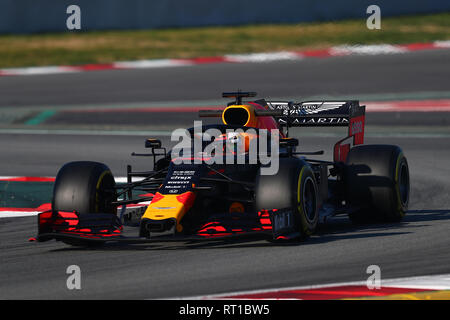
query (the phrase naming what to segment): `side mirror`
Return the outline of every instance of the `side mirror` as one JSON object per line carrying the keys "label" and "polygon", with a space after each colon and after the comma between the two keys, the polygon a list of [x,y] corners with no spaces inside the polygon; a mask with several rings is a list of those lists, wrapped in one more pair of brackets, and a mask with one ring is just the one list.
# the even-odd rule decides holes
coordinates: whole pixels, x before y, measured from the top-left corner
{"label": "side mirror", "polygon": [[299,142],[298,139],[292,138],[281,138],[280,141],[280,146],[283,147],[294,147],[298,146]]}
{"label": "side mirror", "polygon": [[150,139],[146,139],[145,144],[145,148],[161,148],[161,141],[159,139],[155,139],[149,138]]}

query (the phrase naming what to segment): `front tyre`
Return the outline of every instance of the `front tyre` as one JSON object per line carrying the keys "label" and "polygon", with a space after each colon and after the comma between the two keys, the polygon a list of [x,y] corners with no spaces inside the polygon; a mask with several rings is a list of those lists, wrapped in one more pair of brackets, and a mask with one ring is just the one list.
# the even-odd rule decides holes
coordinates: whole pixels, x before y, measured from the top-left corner
{"label": "front tyre", "polygon": [[[65,164],[59,171],[56,178],[53,192],[52,209],[56,211],[76,212],[80,215],[102,213],[117,214],[117,207],[110,204],[118,198],[115,189],[115,180],[109,168],[105,165],[101,163],[88,161],[78,161]],[[63,240],[64,243],[75,246],[95,246],[103,244],[101,243],[91,243],[81,240],[72,239],[74,240]]]}
{"label": "front tyre", "polygon": [[318,202],[318,191],[314,174],[310,166],[305,162],[297,158],[281,158],[278,172],[274,175],[264,175],[258,174],[257,178],[255,191],[256,205],[257,210],[287,209],[291,210],[294,214],[295,231],[299,234],[299,239],[305,239],[314,233],[317,226],[319,217]]}
{"label": "front tyre", "polygon": [[305,237],[308,237],[313,234],[317,226],[319,217],[318,208],[318,194],[317,185],[315,181],[315,177],[312,170],[309,166],[303,166],[299,174],[297,182],[297,205],[300,219],[299,224],[301,234]]}
{"label": "front tyre", "polygon": [[104,213],[117,214],[117,208],[110,203],[116,200],[115,181],[110,169],[105,165],[101,163],[88,161],[77,161],[65,164],[59,171],[56,178],[53,193],[52,206],[53,210],[62,211],[77,212],[81,215],[85,214],[100,213]]}

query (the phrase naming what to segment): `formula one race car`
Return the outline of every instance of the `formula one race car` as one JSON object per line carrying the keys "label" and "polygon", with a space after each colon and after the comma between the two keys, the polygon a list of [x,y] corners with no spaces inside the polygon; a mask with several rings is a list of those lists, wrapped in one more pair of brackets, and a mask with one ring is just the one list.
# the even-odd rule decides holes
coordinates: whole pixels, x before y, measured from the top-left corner
{"label": "formula one race car", "polygon": [[[117,184],[108,166],[97,162],[81,161],[67,163],[58,172],[55,183],[51,210],[38,215],[38,242],[54,239],[75,245],[112,241],[144,242],[182,240],[221,239],[246,235],[258,235],[272,241],[304,239],[313,234],[319,222],[338,214],[347,214],[354,223],[401,221],[407,209],[409,197],[409,172],[407,160],[399,147],[391,145],[364,145],[365,106],[360,106],[358,101],[312,101],[296,103],[259,100],[243,102],[243,98],[254,97],[256,92],[224,92],[223,97],[236,99],[221,110],[200,110],[199,117],[220,117],[223,123],[214,125],[195,125],[179,134],[183,141],[167,152],[158,139],[147,139],[144,146],[152,151],[144,155],[151,156],[154,161],[153,171],[133,172],[131,166],[127,166],[127,183]],[[297,150],[299,140],[289,136],[289,127],[315,127],[348,126],[348,136],[334,144],[333,161],[316,160],[305,157],[324,153],[320,151],[309,152]],[[138,234],[132,237],[123,235],[124,225],[135,226]]]}

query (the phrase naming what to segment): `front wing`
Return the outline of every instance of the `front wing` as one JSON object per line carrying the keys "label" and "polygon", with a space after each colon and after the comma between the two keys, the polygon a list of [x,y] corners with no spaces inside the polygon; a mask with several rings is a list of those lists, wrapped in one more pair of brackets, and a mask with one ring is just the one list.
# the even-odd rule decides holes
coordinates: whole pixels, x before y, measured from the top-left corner
{"label": "front wing", "polygon": [[34,240],[42,242],[54,239],[74,244],[89,244],[111,242],[142,243],[157,242],[215,240],[222,240],[249,237],[258,237],[270,240],[292,240],[299,236],[295,226],[288,223],[295,219],[289,218],[290,210],[275,209],[273,210],[265,210],[258,212],[258,216],[254,218],[250,217],[244,213],[230,213],[213,215],[192,234],[154,235],[149,237],[125,236],[122,222],[116,215],[108,214],[85,214],[81,215],[76,212],[53,211],[51,210],[38,214],[38,235]]}

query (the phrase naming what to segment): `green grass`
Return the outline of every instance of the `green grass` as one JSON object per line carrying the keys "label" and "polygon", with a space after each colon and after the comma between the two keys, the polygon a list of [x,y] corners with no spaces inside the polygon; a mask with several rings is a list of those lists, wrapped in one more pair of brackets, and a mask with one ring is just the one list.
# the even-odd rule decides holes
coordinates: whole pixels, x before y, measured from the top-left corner
{"label": "green grass", "polygon": [[30,66],[55,65],[71,65],[93,63],[108,63],[116,61],[163,58],[186,58],[204,56],[214,56],[232,53],[245,53],[287,50],[300,50],[308,48],[318,49],[341,44],[368,44],[387,43],[398,44],[450,39],[450,13],[429,15],[406,16],[391,18],[381,18],[381,30],[367,30],[365,19],[331,22],[276,25],[259,25],[228,27],[214,27],[175,29],[130,31],[76,32],[29,35],[0,35],[0,68]]}

